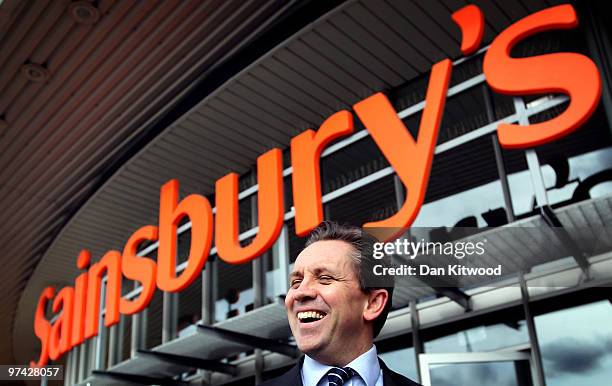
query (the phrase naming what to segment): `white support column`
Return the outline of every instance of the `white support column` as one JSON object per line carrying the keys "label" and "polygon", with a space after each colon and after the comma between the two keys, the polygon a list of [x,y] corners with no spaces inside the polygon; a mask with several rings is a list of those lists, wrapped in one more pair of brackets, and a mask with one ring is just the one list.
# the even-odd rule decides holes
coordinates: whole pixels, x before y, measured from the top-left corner
{"label": "white support column", "polygon": [[68,352],[68,353],[66,357],[66,362],[64,370],[64,384],[65,386],[69,386],[73,383],[74,383],[71,378],[71,370],[73,366],[73,361],[74,349],[73,349]]}
{"label": "white support column", "polygon": [[273,259],[278,262],[279,276],[275,281],[275,285],[277,285],[285,291],[289,288],[288,278],[289,272],[289,238],[288,234],[287,225],[283,224],[279,237],[273,247]]}
{"label": "white support column", "polygon": [[130,358],[134,358],[137,354],[138,350],[145,348],[147,333],[148,309],[149,308],[145,308],[142,312],[132,315],[131,337],[130,348]]}
{"label": "white support column", "polygon": [[93,338],[94,346],[92,358],[92,370],[101,370],[105,369],[107,352],[106,348],[107,330],[104,324],[105,315],[106,293],[106,289],[107,285],[106,280],[103,280],[100,287],[101,292],[100,297],[100,301],[98,325],[98,334]]}
{"label": "white support column", "polygon": [[79,347],[79,355],[78,372],[78,376],[77,378],[78,382],[82,382],[86,378],[87,374],[88,366],[87,367],[88,361],[88,356],[89,340],[82,343]]}
{"label": "white support column", "polygon": [[78,364],[79,358],[80,346],[76,346],[71,350],[72,358],[70,370],[70,378],[71,384],[77,383],[78,381]]}

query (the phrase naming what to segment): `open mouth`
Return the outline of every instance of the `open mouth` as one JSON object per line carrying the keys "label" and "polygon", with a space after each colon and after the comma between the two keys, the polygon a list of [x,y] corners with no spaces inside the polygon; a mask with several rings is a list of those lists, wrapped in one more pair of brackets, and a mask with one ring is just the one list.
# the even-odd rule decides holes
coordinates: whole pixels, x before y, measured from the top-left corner
{"label": "open mouth", "polygon": [[321,312],[317,311],[307,311],[303,312],[299,312],[297,313],[297,317],[301,324],[302,323],[312,323],[322,319],[326,316],[326,313]]}

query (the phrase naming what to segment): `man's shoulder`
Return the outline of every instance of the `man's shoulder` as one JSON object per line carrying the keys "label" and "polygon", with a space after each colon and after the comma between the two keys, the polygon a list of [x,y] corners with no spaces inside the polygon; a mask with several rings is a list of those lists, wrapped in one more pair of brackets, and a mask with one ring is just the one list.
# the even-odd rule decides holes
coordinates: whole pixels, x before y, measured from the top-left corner
{"label": "man's shoulder", "polygon": [[286,374],[281,375],[281,376],[265,381],[261,384],[258,386],[279,386],[292,385],[292,378],[288,377],[286,377]]}
{"label": "man's shoulder", "polygon": [[272,379],[263,382],[260,386],[284,386],[289,385],[296,386],[300,386],[302,385],[300,369],[301,367],[301,359],[298,363],[289,370],[281,375]]}

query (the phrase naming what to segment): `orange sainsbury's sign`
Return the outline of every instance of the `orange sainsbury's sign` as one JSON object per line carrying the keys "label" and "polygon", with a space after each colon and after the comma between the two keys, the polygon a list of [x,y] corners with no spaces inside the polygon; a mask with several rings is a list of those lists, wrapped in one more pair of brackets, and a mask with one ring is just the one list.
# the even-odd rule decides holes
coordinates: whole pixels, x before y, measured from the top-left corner
{"label": "orange sainsbury's sign", "polygon": [[[215,232],[215,243],[219,257],[228,263],[239,264],[251,261],[272,246],[281,231],[284,212],[281,149],[274,148],[258,157],[258,233],[249,245],[242,247],[238,239],[238,175],[232,172],[216,181],[216,214],[214,218],[210,202],[202,195],[192,194],[179,201],[179,183],[173,179],[161,186],[158,224],[142,226],[131,235],[122,251],[109,251],[97,262],[90,266],[90,253],[84,249],[77,258],[77,267],[85,271],[76,278],[73,286],[63,287],[56,295],[54,287],[46,287],[40,295],[35,314],[34,330],[42,345],[39,359],[30,366],[40,366],[58,358],[73,347],[98,334],[102,277],[107,276],[104,323],[107,327],[118,323],[121,314],[130,315],[140,312],[149,304],[156,289],[169,292],[182,291],[196,279],[207,261]],[[495,38],[484,56],[483,71],[488,85],[496,92],[512,95],[562,93],[569,96],[569,105],[561,114],[547,121],[526,126],[501,123],[497,129],[500,144],[507,148],[528,148],[552,141],[570,133],[582,125],[596,109],[601,93],[601,80],[595,64],[587,56],[568,52],[554,53],[524,58],[512,58],[509,53],[515,45],[526,38],[542,31],[575,28],[579,21],[572,5],[562,5],[543,10],[528,16],[511,25]],[[417,138],[413,138],[384,94],[377,93],[355,104],[352,108],[407,189],[408,197],[397,213],[381,221],[366,223],[363,227],[405,228],[411,225],[423,204],[452,68],[451,60],[445,59],[432,66]],[[323,150],[332,140],[351,134],[354,129],[353,113],[344,110],[331,115],[317,131],[307,130],[293,138],[290,145],[296,234],[304,236],[323,220],[321,197],[320,158]],[[461,51],[466,55],[474,53],[480,45],[484,29],[484,16],[478,7],[469,5],[452,14],[452,18],[462,31]],[[191,245],[185,270],[176,275],[177,227],[185,216],[191,221]],[[140,283],[142,290],[134,300],[121,296],[122,277]],[[154,241],[159,242],[157,261],[136,255],[140,244]],[[60,314],[54,324],[45,318],[46,304],[52,301],[52,312]],[[387,235],[390,240],[398,235]]]}

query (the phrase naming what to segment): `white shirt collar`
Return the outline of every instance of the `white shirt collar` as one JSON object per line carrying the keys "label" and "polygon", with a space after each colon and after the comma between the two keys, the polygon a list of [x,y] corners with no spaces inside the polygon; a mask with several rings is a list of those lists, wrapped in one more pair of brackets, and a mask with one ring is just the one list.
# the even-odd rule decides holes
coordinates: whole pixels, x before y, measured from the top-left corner
{"label": "white shirt collar", "polygon": [[[366,386],[375,386],[380,374],[380,366],[378,360],[376,347],[373,344],[370,349],[355,359],[347,365],[357,372],[365,382]],[[332,366],[322,364],[306,355],[303,364],[301,373],[304,386],[315,386],[327,372]]]}

